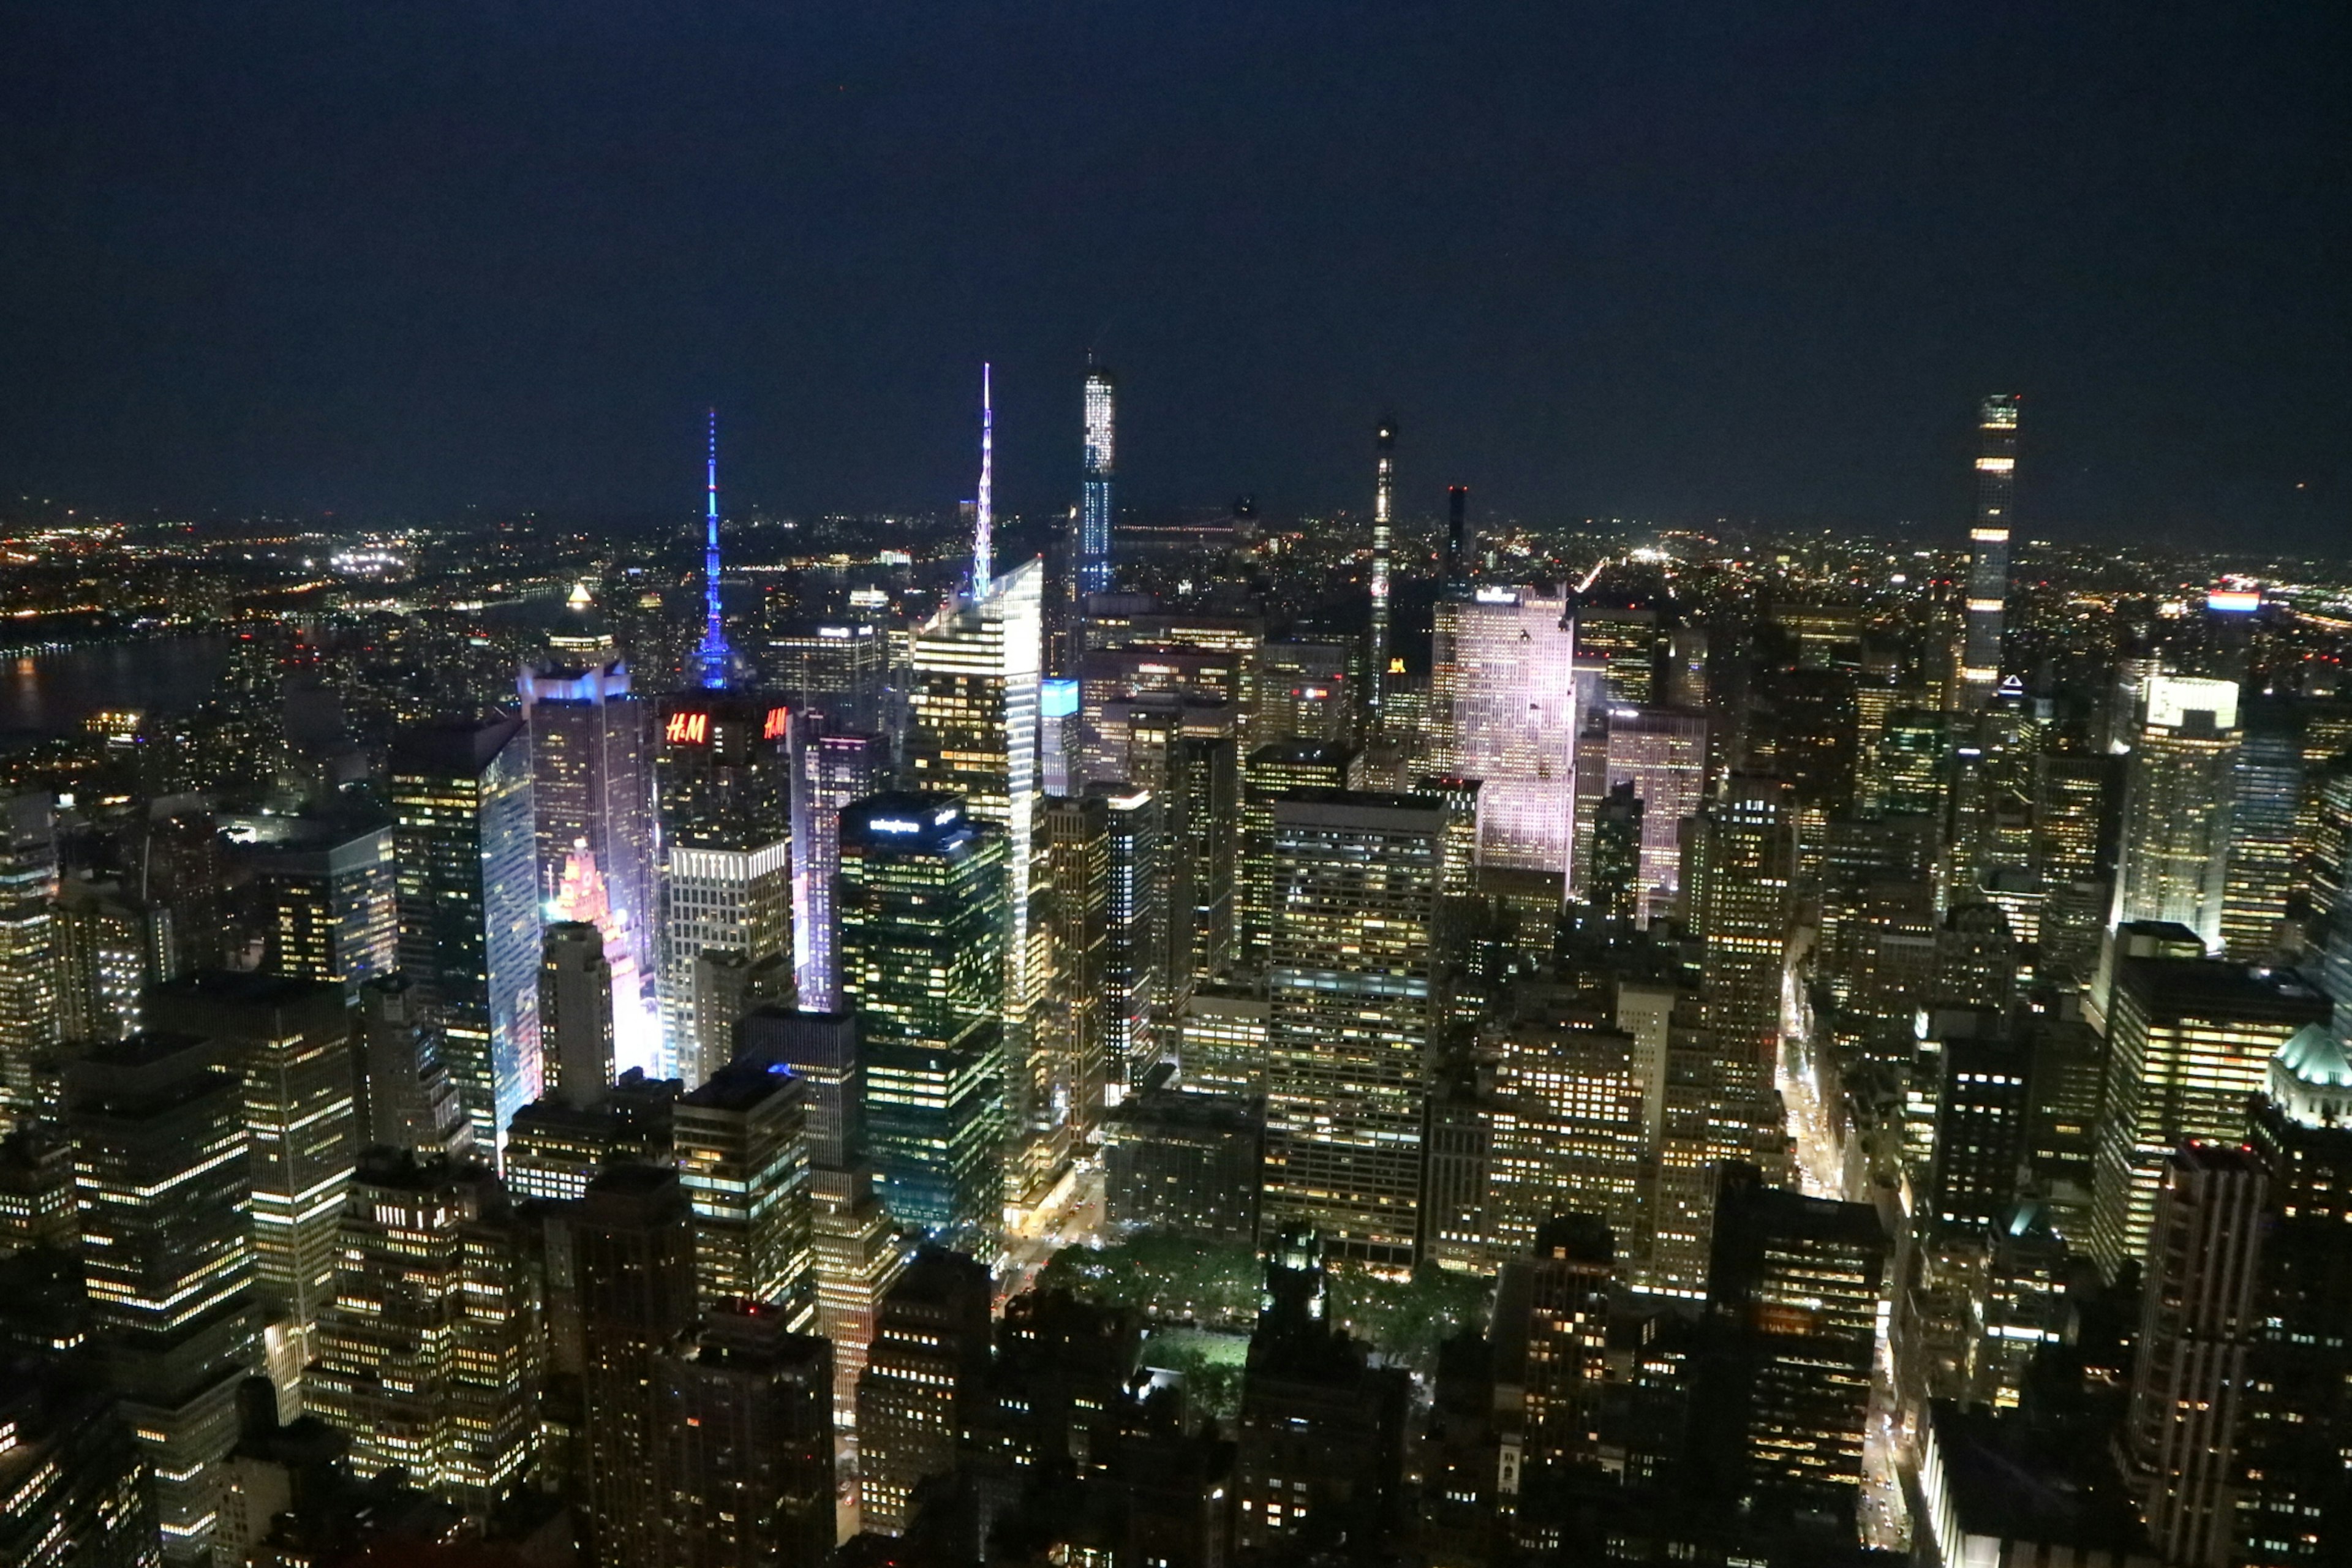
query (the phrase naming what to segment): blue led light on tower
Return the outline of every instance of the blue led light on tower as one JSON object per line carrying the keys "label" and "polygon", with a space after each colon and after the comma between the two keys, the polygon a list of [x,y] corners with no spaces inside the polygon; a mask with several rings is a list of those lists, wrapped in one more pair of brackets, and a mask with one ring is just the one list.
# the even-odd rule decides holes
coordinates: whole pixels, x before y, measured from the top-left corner
{"label": "blue led light on tower", "polygon": [[708,690],[726,688],[733,672],[734,654],[725,637],[721,619],[720,595],[719,513],[716,471],[716,408],[710,410],[706,491],[707,495],[705,572],[706,628],[696,656],[699,684]]}

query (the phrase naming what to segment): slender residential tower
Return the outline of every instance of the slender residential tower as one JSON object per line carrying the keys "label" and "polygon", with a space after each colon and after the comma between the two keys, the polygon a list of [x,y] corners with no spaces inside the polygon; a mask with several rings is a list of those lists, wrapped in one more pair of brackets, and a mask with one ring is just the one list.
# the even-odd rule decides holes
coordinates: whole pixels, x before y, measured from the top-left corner
{"label": "slender residential tower", "polygon": [[1993,395],[1984,399],[1979,411],[1980,451],[1975,462],[1978,482],[1977,511],[1971,532],[1972,563],[1968,590],[1962,676],[1965,706],[1972,710],[1985,705],[2000,681],[2020,399],[2016,395]]}
{"label": "slender residential tower", "polygon": [[1382,713],[1390,640],[1390,581],[1392,538],[1392,491],[1395,421],[1384,418],[1379,423],[1376,437],[1377,464],[1373,530],[1373,553],[1370,582],[1371,613],[1368,668],[1365,686],[1367,732],[1378,727]]}
{"label": "slender residential tower", "polygon": [[1112,586],[1111,560],[1115,459],[1115,381],[1109,369],[1089,363],[1084,381],[1083,481],[1076,578],[1077,601],[1082,606],[1085,594],[1109,592]]}
{"label": "slender residential tower", "polygon": [[984,362],[981,444],[981,467],[976,503],[973,570],[969,596],[975,602],[988,596],[992,580],[992,410],[990,365]]}
{"label": "slender residential tower", "polygon": [[719,492],[716,476],[716,409],[710,410],[707,479],[707,528],[705,566],[706,629],[696,657],[702,688],[711,689],[723,689],[729,684],[735,658],[725,637],[721,621],[719,577],[720,566],[719,533]]}
{"label": "slender residential tower", "polygon": [[1449,586],[1467,581],[1466,504],[1468,490],[1465,485],[1448,486],[1448,527],[1445,561],[1445,581]]}

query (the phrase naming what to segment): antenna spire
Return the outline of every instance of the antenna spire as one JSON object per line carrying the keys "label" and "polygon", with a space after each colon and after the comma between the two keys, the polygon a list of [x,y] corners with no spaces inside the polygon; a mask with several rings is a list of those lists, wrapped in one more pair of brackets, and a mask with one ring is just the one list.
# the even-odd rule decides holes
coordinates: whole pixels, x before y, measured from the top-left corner
{"label": "antenna spire", "polygon": [[980,479],[976,502],[972,594],[975,601],[987,596],[992,578],[992,409],[991,364],[983,362],[983,374]]}
{"label": "antenna spire", "polygon": [[707,689],[723,689],[731,678],[734,657],[723,632],[720,609],[719,507],[717,471],[716,407],[709,415],[705,574],[706,630],[697,654],[700,683]]}

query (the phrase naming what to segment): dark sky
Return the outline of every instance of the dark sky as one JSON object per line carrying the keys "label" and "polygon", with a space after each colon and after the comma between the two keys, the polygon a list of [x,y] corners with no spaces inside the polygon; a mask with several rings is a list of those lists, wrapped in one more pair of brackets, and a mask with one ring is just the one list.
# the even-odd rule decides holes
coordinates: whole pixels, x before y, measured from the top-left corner
{"label": "dark sky", "polygon": [[698,504],[700,409],[720,405],[734,509],[942,508],[970,491],[979,360],[997,361],[1002,494],[1013,509],[1066,504],[1076,484],[1077,368],[1093,343],[1122,375],[1124,500],[1141,508],[1210,503],[1252,489],[1276,512],[1364,503],[1373,416],[1397,412],[1407,502],[1434,510],[1447,481],[1469,482],[1480,514],[1960,525],[1972,400],[2000,388],[2027,395],[2020,506],[2028,531],[2332,543],[2352,537],[2352,5],[2105,4],[1280,3],[818,4],[18,0],[0,11],[0,488],[110,507],[333,509],[352,516],[434,515],[467,503],[621,513]]}

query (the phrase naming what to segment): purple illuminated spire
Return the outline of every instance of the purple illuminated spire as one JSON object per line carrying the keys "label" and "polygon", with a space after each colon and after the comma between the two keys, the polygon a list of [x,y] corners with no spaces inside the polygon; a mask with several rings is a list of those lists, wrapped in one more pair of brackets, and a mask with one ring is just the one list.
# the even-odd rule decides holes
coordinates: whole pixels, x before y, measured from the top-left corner
{"label": "purple illuminated spire", "polygon": [[992,423],[991,366],[983,363],[982,464],[976,504],[973,568],[972,596],[975,601],[986,597],[992,579]]}
{"label": "purple illuminated spire", "polygon": [[719,517],[716,468],[716,408],[710,410],[707,481],[707,527],[705,569],[706,589],[706,628],[697,657],[703,689],[724,689],[731,678],[734,658],[722,629],[719,586],[720,565],[719,535]]}

